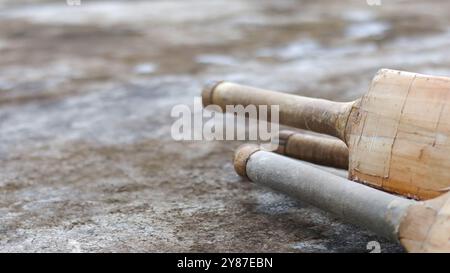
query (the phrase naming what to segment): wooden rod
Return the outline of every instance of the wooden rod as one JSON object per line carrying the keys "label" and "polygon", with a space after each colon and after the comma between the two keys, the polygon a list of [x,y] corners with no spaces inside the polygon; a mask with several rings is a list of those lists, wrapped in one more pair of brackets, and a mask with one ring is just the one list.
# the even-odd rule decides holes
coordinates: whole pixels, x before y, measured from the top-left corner
{"label": "wooden rod", "polygon": [[296,160],[270,152],[260,150],[259,146],[249,145],[244,145],[236,151],[234,162],[236,172],[254,182],[271,188],[311,204],[326,211],[333,213],[347,221],[365,227],[386,238],[400,242],[405,249],[410,252],[450,252],[450,193],[446,193],[436,198],[420,202],[400,197],[357,183],[350,181]]}
{"label": "wooden rod", "polygon": [[345,127],[354,102],[344,103],[330,101],[322,99],[304,97],[295,95],[265,90],[228,82],[219,82],[206,86],[203,90],[202,95],[204,107],[212,104],[220,106],[224,112],[227,105],[241,105],[245,106],[252,105],[279,105],[279,123],[297,128],[309,130],[337,137],[343,140],[345,139]]}
{"label": "wooden rod", "polygon": [[[256,147],[252,148],[247,146],[238,150],[235,157],[235,165],[239,173],[246,176],[251,181],[271,188],[299,199],[326,211],[333,213],[347,221],[363,226],[379,234],[392,240],[398,240],[397,231],[405,211],[414,201],[399,197],[347,180],[298,161],[273,153],[259,150]],[[245,168],[245,173],[240,172]]]}
{"label": "wooden rod", "polygon": [[316,164],[335,168],[348,170],[349,154],[348,148],[344,142],[335,138],[296,132],[288,130],[284,130],[279,132],[279,143],[277,153]]}

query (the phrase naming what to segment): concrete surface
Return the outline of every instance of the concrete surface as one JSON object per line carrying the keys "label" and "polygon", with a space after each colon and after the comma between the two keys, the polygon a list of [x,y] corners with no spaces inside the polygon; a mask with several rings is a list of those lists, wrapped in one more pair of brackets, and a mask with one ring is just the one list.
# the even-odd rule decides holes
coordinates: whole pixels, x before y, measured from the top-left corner
{"label": "concrete surface", "polygon": [[242,181],[233,171],[231,157],[237,142],[174,142],[170,136],[170,109],[177,104],[191,105],[205,82],[215,79],[223,79],[282,91],[345,101],[356,98],[364,92],[376,71],[383,67],[450,76],[450,3],[446,1],[382,1],[382,6],[368,6],[364,0],[342,1],[226,1],[83,1],[80,7],[70,7],[63,1],[2,1],[0,5],[0,252],[173,252],[182,251],[269,252],[366,252],[369,241],[379,241],[383,252],[402,252],[401,246],[386,241],[365,230],[344,223],[330,215],[274,192]]}

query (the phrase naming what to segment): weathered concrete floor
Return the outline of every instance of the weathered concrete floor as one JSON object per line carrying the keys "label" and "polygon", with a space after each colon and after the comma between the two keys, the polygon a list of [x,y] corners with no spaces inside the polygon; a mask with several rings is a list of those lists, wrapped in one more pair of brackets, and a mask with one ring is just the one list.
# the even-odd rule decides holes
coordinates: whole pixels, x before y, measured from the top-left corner
{"label": "weathered concrete floor", "polygon": [[448,28],[450,9],[448,1],[416,1],[385,3],[380,7],[370,7],[363,1],[216,1],[107,1],[83,3],[81,7],[67,7],[63,1],[36,1],[31,5],[21,5],[22,1],[0,1],[0,251],[56,252],[61,251],[151,251],[155,252],[196,251],[274,251],[279,252],[344,251],[366,251],[368,241],[379,240],[383,251],[402,251],[398,245],[389,243],[367,231],[343,223],[330,215],[271,191],[242,181],[233,171],[231,161],[233,150],[240,143],[222,142],[176,142],[170,139],[171,107],[181,103],[191,105],[205,82],[214,79],[223,79],[295,93],[342,100],[354,99],[363,93],[371,78],[379,68],[385,67],[445,75],[450,75],[450,33]]}

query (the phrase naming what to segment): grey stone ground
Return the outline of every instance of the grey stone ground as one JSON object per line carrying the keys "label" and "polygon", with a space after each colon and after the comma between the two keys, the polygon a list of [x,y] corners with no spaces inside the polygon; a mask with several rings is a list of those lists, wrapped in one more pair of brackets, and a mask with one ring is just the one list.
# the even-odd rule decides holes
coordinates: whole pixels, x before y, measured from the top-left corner
{"label": "grey stone ground", "polygon": [[214,79],[224,79],[283,91],[345,101],[361,96],[377,69],[384,67],[450,76],[450,3],[446,1],[383,1],[380,7],[367,6],[366,1],[225,1],[83,1],[80,7],[68,7],[64,1],[4,1],[0,2],[0,252],[59,252],[63,251],[106,252],[246,251],[265,252],[365,252],[368,241],[379,240],[383,251],[398,252],[402,248],[359,228],[345,224],[330,215],[271,191],[242,181],[233,171],[231,160],[233,149],[240,143],[228,142],[176,142],[170,139],[171,107],[181,103],[191,105],[205,82]]}

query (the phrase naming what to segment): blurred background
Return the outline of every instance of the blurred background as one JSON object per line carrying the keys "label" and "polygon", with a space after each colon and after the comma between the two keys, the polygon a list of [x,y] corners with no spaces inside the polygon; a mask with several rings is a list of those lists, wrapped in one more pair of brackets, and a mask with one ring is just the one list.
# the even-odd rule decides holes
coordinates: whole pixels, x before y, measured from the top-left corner
{"label": "blurred background", "polygon": [[239,142],[176,142],[171,139],[170,129],[174,119],[170,117],[171,108],[177,104],[192,105],[194,96],[199,96],[202,85],[211,80],[226,80],[286,92],[343,101],[355,99],[365,93],[371,79],[379,68],[390,68],[450,77],[450,2],[442,0],[423,1],[309,0],[246,0],[98,1],[76,1],[0,0],[0,251],[65,252],[115,252],[238,251],[261,252],[366,252],[369,241],[379,241],[382,252],[402,252],[400,247],[359,228],[343,223],[334,217],[304,204],[268,190],[242,181],[234,172],[231,157]]}

